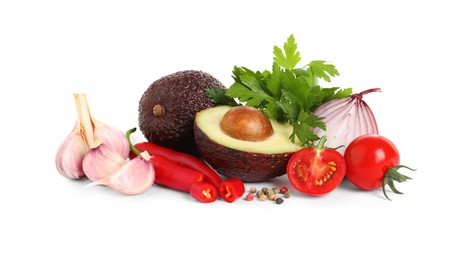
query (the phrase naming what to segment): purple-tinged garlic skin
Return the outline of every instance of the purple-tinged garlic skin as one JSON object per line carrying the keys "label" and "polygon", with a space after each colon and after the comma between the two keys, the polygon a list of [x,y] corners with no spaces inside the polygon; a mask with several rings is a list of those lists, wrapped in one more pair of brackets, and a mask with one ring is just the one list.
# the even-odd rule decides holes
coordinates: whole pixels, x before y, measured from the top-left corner
{"label": "purple-tinged garlic skin", "polygon": [[83,170],[82,162],[85,155],[89,150],[88,146],[81,135],[78,122],[77,123],[73,130],[62,142],[57,150],[55,161],[58,172],[63,176],[70,179],[85,179],[86,176]]}
{"label": "purple-tinged garlic skin", "polygon": [[149,154],[145,151],[138,156],[124,164],[119,170],[110,175],[103,178],[97,181],[96,183],[105,185],[121,193],[128,195],[133,195],[143,193],[153,185],[155,178],[155,173],[153,165],[150,159]]}
{"label": "purple-tinged garlic skin", "polygon": [[101,143],[109,147],[113,151],[120,155],[125,159],[128,157],[130,151],[130,147],[126,137],[124,133],[118,129],[93,119],[94,129],[94,141],[93,148],[96,143]]}
{"label": "purple-tinged garlic skin", "polygon": [[83,162],[83,170],[87,177],[92,181],[96,181],[112,174],[121,168],[126,162],[122,155],[116,152],[111,149],[105,144],[100,144],[96,147],[92,148],[88,151],[84,157]]}
{"label": "purple-tinged garlic skin", "polygon": [[[83,165],[85,155],[92,149],[98,148],[99,144],[109,148],[113,154],[111,160],[118,163],[122,163],[127,159],[130,149],[128,141],[124,133],[118,129],[103,123],[95,119],[91,114],[89,106],[87,101],[86,94],[73,94],[76,105],[77,113],[77,119],[76,124],[72,131],[63,141],[58,148],[55,160],[57,170],[63,176],[72,179],[83,179],[87,177],[84,168],[91,168],[89,177],[95,180],[108,174],[106,173],[101,174],[102,169],[94,169],[94,166],[90,167]],[[102,165],[106,169],[113,166]],[[112,164],[112,162],[106,162],[100,164]],[[118,153],[123,160],[116,157]],[[105,161],[108,159],[97,159],[100,161]],[[94,165],[94,161],[88,164]],[[91,153],[90,157],[94,157]]]}

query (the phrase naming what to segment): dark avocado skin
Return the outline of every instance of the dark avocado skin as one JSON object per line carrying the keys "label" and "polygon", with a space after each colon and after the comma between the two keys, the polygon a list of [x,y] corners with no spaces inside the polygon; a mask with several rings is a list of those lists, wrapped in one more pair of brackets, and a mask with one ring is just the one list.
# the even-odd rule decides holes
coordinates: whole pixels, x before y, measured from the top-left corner
{"label": "dark avocado skin", "polygon": [[293,152],[289,153],[272,154],[254,153],[233,149],[220,144],[212,140],[208,137],[194,123],[194,132],[196,143],[201,156],[219,173],[230,178],[235,177],[239,178],[244,182],[264,182],[276,177],[283,176],[286,172],[286,167],[289,159]]}
{"label": "dark avocado skin", "polygon": [[[204,88],[225,88],[222,83],[211,75],[205,72],[194,70],[186,70],[173,73],[163,77],[152,83],[143,94],[139,103],[139,125],[140,129],[147,140],[156,144],[176,150],[198,156],[199,154],[195,143],[193,131],[193,124],[196,113],[201,110],[214,106],[210,99],[204,92]],[[159,117],[153,116],[153,107],[158,104],[164,105],[166,111],[164,116]]]}

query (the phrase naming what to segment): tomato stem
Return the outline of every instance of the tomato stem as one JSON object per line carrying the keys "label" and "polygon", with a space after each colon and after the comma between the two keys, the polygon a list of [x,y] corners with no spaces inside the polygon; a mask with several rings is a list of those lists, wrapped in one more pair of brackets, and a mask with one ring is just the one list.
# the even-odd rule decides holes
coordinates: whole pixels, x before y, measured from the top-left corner
{"label": "tomato stem", "polygon": [[319,140],[316,146],[315,147],[316,149],[321,150],[325,148],[325,144],[327,140],[327,137],[326,136],[322,136]]}
{"label": "tomato stem", "polygon": [[406,168],[412,171],[416,171],[416,169],[413,169],[409,167],[402,165],[398,165],[388,169],[388,170],[385,175],[382,184],[383,193],[388,200],[391,200],[386,193],[385,186],[388,185],[394,193],[399,194],[403,194],[403,193],[397,190],[394,184],[394,181],[401,183],[413,178],[402,174],[398,171],[401,168]]}

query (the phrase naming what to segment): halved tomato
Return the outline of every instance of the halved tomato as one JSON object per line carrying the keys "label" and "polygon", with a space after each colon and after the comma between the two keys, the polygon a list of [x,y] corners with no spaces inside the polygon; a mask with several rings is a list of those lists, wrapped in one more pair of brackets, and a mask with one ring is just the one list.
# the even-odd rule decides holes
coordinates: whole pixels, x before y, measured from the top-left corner
{"label": "halved tomato", "polygon": [[322,137],[316,147],[303,148],[292,155],[287,164],[287,173],[289,181],[295,189],[305,194],[315,196],[322,196],[334,190],[342,181],[345,175],[346,170],[346,166],[344,158],[340,153],[333,149],[324,147],[325,140],[327,139]]}

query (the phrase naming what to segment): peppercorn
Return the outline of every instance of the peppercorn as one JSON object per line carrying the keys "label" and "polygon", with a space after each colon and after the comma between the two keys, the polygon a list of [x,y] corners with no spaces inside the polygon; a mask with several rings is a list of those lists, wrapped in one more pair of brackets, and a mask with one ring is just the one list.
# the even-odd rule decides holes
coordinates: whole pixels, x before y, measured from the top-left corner
{"label": "peppercorn", "polygon": [[275,200],[275,197],[277,197],[275,194],[271,193],[267,195],[268,199],[273,200]]}
{"label": "peppercorn", "polygon": [[254,196],[255,197],[253,193],[248,193],[245,198],[245,200],[250,201],[254,200]]}
{"label": "peppercorn", "polygon": [[268,197],[263,193],[262,192],[259,196],[259,200],[264,201],[268,199]]}
{"label": "peppercorn", "polygon": [[275,195],[275,194],[272,189],[266,189],[265,193],[264,191],[265,195],[269,196],[274,195]]}
{"label": "peppercorn", "polygon": [[287,190],[288,191],[285,191],[283,195],[284,195],[285,198],[290,198],[291,196],[291,192]]}
{"label": "peppercorn", "polygon": [[255,188],[254,186],[250,188],[249,192],[253,194],[257,192],[256,186]]}
{"label": "peppercorn", "polygon": [[281,204],[285,201],[280,197],[277,197],[275,200],[276,204]]}
{"label": "peppercorn", "polygon": [[287,187],[283,187],[280,189],[280,193],[283,194],[288,191],[288,188]]}

